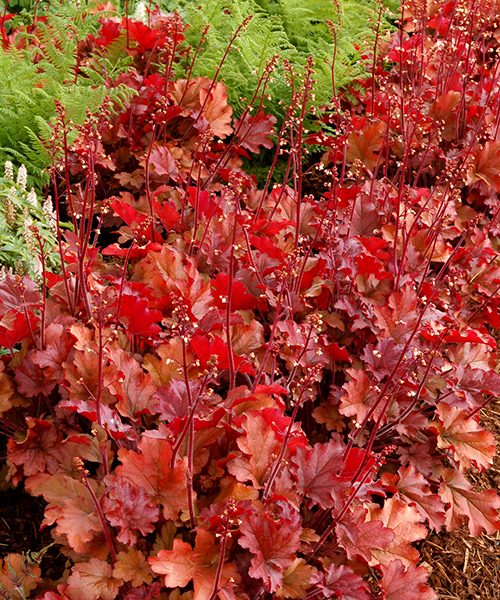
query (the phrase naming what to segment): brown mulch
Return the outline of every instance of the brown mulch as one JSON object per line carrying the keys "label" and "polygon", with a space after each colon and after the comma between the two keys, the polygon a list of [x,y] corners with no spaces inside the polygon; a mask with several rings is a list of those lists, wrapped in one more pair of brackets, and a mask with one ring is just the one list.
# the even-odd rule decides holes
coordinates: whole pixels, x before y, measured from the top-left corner
{"label": "brown mulch", "polygon": [[[431,571],[430,584],[437,592],[439,600],[500,600],[500,533],[474,538],[469,535],[467,527],[450,533],[431,534],[422,544],[420,550],[425,565]],[[500,489],[500,456],[497,455],[493,467],[484,473],[469,472],[469,478],[474,482],[476,489]],[[497,403],[482,414],[482,425],[496,434],[497,442],[500,447],[500,407]]]}

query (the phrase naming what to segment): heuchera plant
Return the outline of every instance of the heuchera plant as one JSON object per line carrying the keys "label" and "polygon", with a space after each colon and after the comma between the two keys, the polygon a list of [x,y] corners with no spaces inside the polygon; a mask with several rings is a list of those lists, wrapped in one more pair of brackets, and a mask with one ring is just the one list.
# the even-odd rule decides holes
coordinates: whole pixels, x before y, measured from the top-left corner
{"label": "heuchera plant", "polygon": [[[500,391],[500,375],[495,372],[499,319],[500,269],[498,265],[499,79],[493,3],[453,1],[404,6],[399,32],[364,56],[371,75],[324,108],[322,133],[309,134],[303,127],[313,76],[312,62],[303,82],[290,78],[294,98],[280,132],[260,105],[273,65],[267,67],[246,113],[234,123],[223,83],[196,78],[172,80],[170,71],[184,27],[178,16],[153,13],[149,23],[105,20],[95,44],[120,44],[134,58],[135,70],[119,78],[138,91],[125,110],[112,118],[108,108],[87,120],[74,147],[64,146],[70,125],[60,108],[53,145],[63,144],[64,160],[52,169],[56,212],[68,214],[74,230],[59,239],[63,273],[46,275],[41,288],[27,277],[5,276],[0,286],[0,344],[8,350],[0,365],[0,423],[7,440],[8,480],[46,501],[44,524],[71,565],[59,581],[49,581],[34,561],[16,553],[5,557],[0,575],[4,597],[69,600],[342,598],[348,600],[428,600],[436,598],[414,544],[433,530],[454,530],[465,522],[473,535],[499,530],[499,501],[494,491],[473,489],[466,472],[490,467],[495,453],[494,438],[480,424],[481,411]],[[262,187],[243,169],[243,159],[271,146],[277,140],[267,182]],[[285,161],[283,181],[272,182],[277,162]]]}

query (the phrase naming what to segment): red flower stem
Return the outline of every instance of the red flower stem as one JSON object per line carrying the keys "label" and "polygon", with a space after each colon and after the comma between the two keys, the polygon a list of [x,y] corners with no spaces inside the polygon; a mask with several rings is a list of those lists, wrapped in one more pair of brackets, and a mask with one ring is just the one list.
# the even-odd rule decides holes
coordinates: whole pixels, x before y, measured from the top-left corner
{"label": "red flower stem", "polygon": [[201,116],[210,98],[211,93],[215,86],[224,63],[237,38],[250,22],[254,16],[249,15],[242,22],[231,37],[217,68],[207,92],[205,99],[201,106],[197,116],[188,128],[183,137],[180,143],[182,145],[189,135]]}
{"label": "red flower stem", "polygon": [[178,453],[194,419],[195,411],[204,391],[207,381],[208,383],[209,374],[206,374],[202,380],[200,385],[200,389],[195,400],[194,400],[192,409],[190,410],[187,418],[182,430],[177,439],[172,449],[171,465],[173,468]]}
{"label": "red flower stem", "polygon": [[117,556],[110,530],[107,522],[98,499],[93,490],[88,480],[87,475],[83,466],[80,470],[84,483],[91,497],[97,512],[110,554],[113,562],[116,562]]}
{"label": "red flower stem", "polygon": [[42,268],[42,300],[40,308],[41,319],[40,328],[40,343],[41,349],[45,349],[46,338],[45,334],[46,314],[47,285],[46,276],[46,264],[44,251],[41,236],[37,232],[36,238],[38,243],[40,255],[40,260]]}
{"label": "red flower stem", "polygon": [[148,147],[148,151],[146,156],[145,167],[145,182],[146,198],[148,203],[151,220],[151,234],[151,241],[154,242],[155,240],[155,221],[154,204],[151,192],[150,183],[150,159],[154,143],[155,141],[156,127],[153,123],[151,135],[151,139]]}
{"label": "red flower stem", "polygon": [[201,35],[196,48],[192,59],[190,63],[186,77],[184,90],[177,105],[181,106],[188,89],[194,67],[199,53],[208,33],[210,27],[209,25],[205,25],[202,30]]}
{"label": "red flower stem", "polygon": [[235,386],[235,381],[236,377],[232,345],[231,326],[231,313],[232,297],[234,274],[234,250],[237,226],[238,199],[235,196],[234,221],[232,235],[228,273],[229,276],[225,320],[225,327],[227,350],[228,354],[229,372],[230,379],[229,384],[229,389],[232,390]]}
{"label": "red flower stem", "polygon": [[217,600],[220,589],[219,588],[223,570],[225,558],[227,544],[229,523],[229,511],[227,511],[224,526],[224,532],[222,536],[220,547],[220,556],[215,576],[211,596],[210,594],[209,600]]}
{"label": "red flower stem", "polygon": [[[194,437],[194,420],[191,419],[188,430],[188,449],[187,453],[188,463],[186,475],[186,483],[187,487],[188,503],[191,527],[194,528],[196,525],[193,488],[193,469]],[[189,414],[193,413],[193,401],[189,377],[187,362],[187,345],[186,336],[181,334],[183,361],[182,367],[188,401],[188,406]],[[171,462],[172,467],[175,464]],[[173,454],[171,458],[175,458]]]}
{"label": "red flower stem", "polygon": [[270,493],[275,480],[277,476],[286,451],[291,434],[291,432],[297,416],[298,410],[302,402],[302,398],[306,388],[307,382],[305,382],[299,397],[295,403],[293,412],[282,443],[279,454],[272,466],[265,488],[262,495],[263,500],[267,498]]}

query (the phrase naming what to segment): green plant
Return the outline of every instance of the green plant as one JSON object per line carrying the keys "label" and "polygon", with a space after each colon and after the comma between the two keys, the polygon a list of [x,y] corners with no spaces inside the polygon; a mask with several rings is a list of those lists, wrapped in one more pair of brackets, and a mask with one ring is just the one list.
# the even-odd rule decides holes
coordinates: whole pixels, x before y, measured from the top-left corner
{"label": "green plant", "polygon": [[376,0],[365,0],[361,3],[353,0],[336,0],[331,2],[322,0],[208,0],[202,3],[188,0],[163,0],[161,5],[170,10],[178,10],[189,27],[186,33],[186,40],[195,48],[204,35],[204,27],[209,23],[209,29],[204,39],[202,51],[194,66],[193,75],[213,78],[226,51],[231,36],[246,19],[251,19],[237,37],[222,66],[220,78],[227,86],[230,102],[239,115],[253,94],[264,67],[273,56],[277,55],[281,58],[269,84],[266,106],[279,118],[290,101],[291,92],[285,65],[289,63],[297,72],[299,79],[305,68],[310,55],[314,60],[314,106],[329,103],[335,88],[343,86],[365,73],[359,47],[370,48],[374,44],[377,28],[380,34],[390,28],[388,9]]}
{"label": "green plant", "polygon": [[[88,110],[93,111],[98,109],[109,92],[106,86],[107,78],[115,75],[128,61],[123,60],[112,62],[106,55],[87,57],[81,47],[88,35],[97,31],[103,13],[91,9],[95,2],[83,1],[77,5],[70,3],[58,3],[47,12],[42,19],[37,18],[33,24],[16,28],[11,31],[0,53],[0,76],[2,83],[0,90],[0,162],[11,160],[26,166],[30,175],[30,183],[39,188],[48,181],[47,168],[52,160],[46,143],[52,135],[52,123],[56,112],[55,101],[60,101],[68,118],[75,123],[82,123]],[[123,86],[111,91],[114,100],[123,99],[126,93]]]}
{"label": "green plant", "polygon": [[13,164],[8,160],[5,165],[5,176],[0,179],[0,238],[2,242],[0,249],[0,265],[4,270],[9,269],[18,274],[28,274],[34,278],[40,278],[44,269],[58,270],[60,261],[57,249],[57,236],[56,215],[49,196],[41,205],[33,188],[28,192],[26,188],[27,174],[25,166],[21,165],[14,181]]}

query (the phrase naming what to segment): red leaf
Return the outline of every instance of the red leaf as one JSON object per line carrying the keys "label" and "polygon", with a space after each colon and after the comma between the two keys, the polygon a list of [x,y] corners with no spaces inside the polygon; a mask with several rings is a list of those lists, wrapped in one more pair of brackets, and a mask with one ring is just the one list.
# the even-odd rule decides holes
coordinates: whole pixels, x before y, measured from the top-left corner
{"label": "red leaf", "polygon": [[128,19],[128,34],[131,40],[134,40],[142,51],[157,49],[162,38],[162,34],[161,30],[153,29],[141,22]]}
{"label": "red leaf", "polygon": [[154,530],[154,525],[159,517],[159,507],[152,504],[146,491],[123,477],[110,475],[105,478],[106,490],[102,505],[107,519],[112,526],[120,528],[116,538],[122,543],[132,545],[137,543],[137,531],[145,536]]}
{"label": "red leaf", "polygon": [[[210,340],[209,336],[196,335],[191,338],[190,347],[200,361],[201,368],[206,368],[211,360],[216,359],[216,365],[218,369],[224,370],[229,368],[229,351],[226,343],[220,336],[215,336]],[[254,374],[254,370],[245,358],[238,356],[233,353],[233,360],[235,369],[242,373]]]}
{"label": "red leaf", "polygon": [[349,567],[343,565],[339,566],[332,564],[326,569],[326,573],[319,573],[312,576],[311,582],[314,586],[314,590],[321,591],[323,598],[338,598],[342,600],[370,600],[371,597],[367,583]]}
{"label": "red leaf", "polygon": [[441,529],[444,523],[444,513],[445,507],[439,495],[432,493],[428,482],[411,464],[406,467],[401,467],[398,472],[399,480],[396,485],[398,492],[400,498],[416,508],[423,518],[428,520],[430,527],[437,531]]}
{"label": "red leaf", "polygon": [[429,573],[424,567],[416,567],[412,565],[406,568],[400,560],[394,560],[388,566],[382,565],[381,569],[383,576],[380,582],[384,600],[437,600],[437,595],[427,584]]}
{"label": "red leaf", "polygon": [[261,413],[255,410],[251,410],[244,417],[243,426],[244,434],[238,438],[237,443],[243,455],[232,459],[228,461],[228,470],[241,482],[251,481],[255,487],[260,488],[265,481],[271,467],[279,450],[281,444],[276,433]]}
{"label": "red leaf", "polygon": [[235,121],[235,127],[237,144],[253,153],[258,153],[261,147],[266,148],[270,148],[274,145],[270,136],[274,133],[274,127],[276,123],[276,117],[269,115],[260,110],[254,115],[247,113],[242,119]]}
{"label": "red leaf", "polygon": [[32,311],[28,312],[27,319],[24,312],[12,311],[2,318],[0,326],[0,347],[8,348],[12,350],[15,345],[29,336],[31,331],[35,331],[38,322],[38,318]]}
{"label": "red leaf", "polygon": [[297,479],[298,489],[310,499],[312,504],[318,504],[325,509],[331,508],[340,502],[350,483],[349,478],[340,476],[340,472],[344,466],[343,455],[345,448],[338,435],[325,444],[316,444],[311,448],[298,448],[296,454],[291,460],[295,467],[292,472]]}
{"label": "red leaf", "polygon": [[[257,298],[249,293],[243,282],[234,279],[232,283],[231,304],[231,310],[250,310],[255,308],[258,302]],[[229,282],[229,275],[225,273],[219,273],[211,283],[212,287],[215,292],[214,297],[216,301],[216,306],[221,309],[226,308],[228,300]]]}
{"label": "red leaf", "polygon": [[147,215],[137,210],[128,202],[115,198],[110,202],[110,206],[118,216],[122,218],[125,223],[129,226],[133,224],[141,224],[147,219]]}
{"label": "red leaf", "polygon": [[301,526],[301,519],[299,513],[287,502],[279,500],[267,505],[263,505],[254,510],[243,515],[240,530],[241,536],[238,541],[241,547],[249,549],[253,556],[249,570],[249,575],[254,578],[262,580],[267,590],[271,592],[276,592],[282,584],[284,571],[294,560],[300,544]]}
{"label": "red leaf", "polygon": [[345,518],[335,526],[338,542],[345,551],[349,560],[357,560],[359,556],[367,562],[371,560],[372,556],[371,552],[373,548],[384,549],[395,537],[393,530],[387,528],[379,521],[365,521],[366,517],[368,511],[359,505],[348,518]]}
{"label": "red leaf", "polygon": [[479,536],[484,531],[490,534],[500,530],[500,520],[499,516],[500,504],[500,497],[492,490],[483,490],[479,492],[475,491],[464,475],[457,470],[451,469],[446,469],[443,478],[443,482],[440,487],[440,494],[443,501],[451,505],[446,512],[446,527],[449,532],[460,527],[465,517],[472,536]]}
{"label": "red leaf", "polygon": [[124,320],[129,335],[137,335],[143,337],[154,337],[161,331],[161,327],[158,325],[158,321],[162,321],[163,315],[161,311],[149,308],[147,298],[139,296],[135,294],[123,293],[121,296],[119,306],[119,318]]}
{"label": "red leaf", "polygon": [[188,200],[191,206],[199,212],[197,213],[206,216],[212,211],[215,205],[211,199],[209,192],[198,187],[190,186],[188,189]]}
{"label": "red leaf", "polygon": [[439,420],[437,425],[438,433],[438,448],[452,448],[455,457],[459,462],[462,468],[466,469],[474,465],[479,468],[485,469],[492,465],[496,451],[494,435],[481,428],[477,419],[467,417],[465,412],[459,408],[451,407],[446,404],[440,404],[437,409]]}
{"label": "red leaf", "polygon": [[119,38],[121,34],[122,26],[120,22],[112,19],[102,19],[101,23],[101,27],[98,33],[99,35],[95,40],[96,44],[103,47],[106,47],[112,44],[115,40]]}

